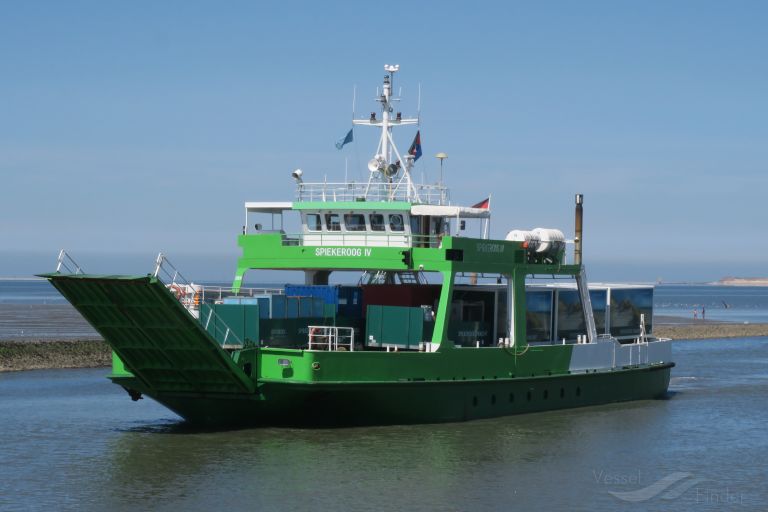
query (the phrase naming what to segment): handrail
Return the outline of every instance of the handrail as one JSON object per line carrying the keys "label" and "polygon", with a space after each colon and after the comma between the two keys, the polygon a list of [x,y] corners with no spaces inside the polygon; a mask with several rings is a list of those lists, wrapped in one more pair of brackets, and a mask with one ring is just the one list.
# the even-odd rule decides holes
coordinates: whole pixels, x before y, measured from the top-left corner
{"label": "handrail", "polygon": [[63,267],[69,274],[84,274],[83,270],[77,262],[63,249],[61,249],[57,259],[56,272],[60,274]]}
{"label": "handrail", "polygon": [[[229,349],[244,348],[244,343],[232,330],[227,323],[223,321],[219,315],[215,313],[213,307],[209,307],[208,317],[204,325],[204,329],[208,332],[211,320],[215,318],[215,322],[218,323],[226,328],[223,340],[220,341],[222,348]],[[227,343],[230,335],[235,339],[236,343]]]}
{"label": "handrail", "polygon": [[201,296],[201,302],[212,301],[219,301],[229,297],[252,297],[260,295],[282,295],[286,292],[281,288],[240,288],[237,293],[232,292],[231,286],[227,286],[195,285],[195,288],[199,288]]}
{"label": "handrail", "polygon": [[[326,182],[314,183],[301,182],[297,185],[296,200],[301,201],[334,202],[343,201],[409,201],[413,199],[408,187],[398,186],[394,183],[372,183],[340,182],[330,183]],[[450,196],[448,188],[439,184],[414,184],[413,187],[418,195],[421,204],[440,205],[450,205]]]}
{"label": "handrail", "polygon": [[152,275],[165,283],[167,278],[170,282],[165,284],[182,284],[190,287],[192,283],[186,279],[162,252],[160,252],[157,257],[155,263],[155,269]]}
{"label": "handrail", "polygon": [[324,326],[308,326],[308,340],[309,338],[308,350],[315,350],[338,351],[347,347],[349,351],[354,351],[354,327]]}
{"label": "handrail", "polygon": [[360,247],[426,247],[437,248],[441,246],[443,235],[428,235],[401,233],[373,233],[369,231],[350,232],[346,231],[320,231],[294,234],[284,234],[282,238],[282,246],[327,246]]}
{"label": "handrail", "polygon": [[[203,287],[187,280],[162,252],[157,255],[153,276],[163,283],[179,301],[195,318],[199,318],[200,297]],[[225,327],[225,334],[221,344],[223,348],[232,349],[242,348],[244,344],[221,317],[214,312],[214,308],[210,306],[208,317],[203,327],[208,330],[211,320],[215,318],[216,323]],[[230,336],[234,339],[235,343],[228,343]]]}

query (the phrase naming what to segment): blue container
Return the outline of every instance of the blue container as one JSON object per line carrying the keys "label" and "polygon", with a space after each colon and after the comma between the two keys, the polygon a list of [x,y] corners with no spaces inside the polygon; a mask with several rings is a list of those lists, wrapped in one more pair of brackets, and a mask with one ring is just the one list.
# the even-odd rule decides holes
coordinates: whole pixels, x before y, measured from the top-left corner
{"label": "blue container", "polygon": [[338,289],[338,308],[337,310],[339,314],[350,317],[361,317],[363,312],[362,305],[362,290],[360,287],[352,286],[340,286]]}
{"label": "blue container", "polygon": [[312,314],[313,310],[313,303],[314,297],[298,297],[299,309],[299,317],[305,318],[313,316]]}
{"label": "blue container", "polygon": [[286,312],[286,318],[299,318],[299,297],[293,297],[289,296],[285,298],[287,307]]}
{"label": "blue container", "polygon": [[322,298],[316,297],[311,298],[312,312],[311,317],[321,318],[325,316],[325,303]]}
{"label": "blue container", "polygon": [[326,304],[332,304],[337,305],[339,296],[338,286],[322,285],[286,285],[285,290],[286,295],[292,296],[313,297],[321,298]]}
{"label": "blue container", "polygon": [[280,318],[284,319],[287,318],[288,305],[287,304],[287,297],[282,295],[273,295],[271,299],[271,307],[270,314],[269,318]]}
{"label": "blue container", "polygon": [[259,318],[265,319],[270,318],[271,314],[272,296],[270,295],[265,295],[256,297],[257,302],[259,306]]}

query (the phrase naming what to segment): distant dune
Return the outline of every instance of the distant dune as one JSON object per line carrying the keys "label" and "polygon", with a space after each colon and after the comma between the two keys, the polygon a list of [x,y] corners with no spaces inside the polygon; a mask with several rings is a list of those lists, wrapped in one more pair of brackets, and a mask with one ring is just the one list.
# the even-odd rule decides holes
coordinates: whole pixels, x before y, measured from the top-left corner
{"label": "distant dune", "polygon": [[747,278],[737,277],[725,277],[718,281],[718,284],[724,285],[739,286],[768,286],[768,278],[759,278],[751,277]]}

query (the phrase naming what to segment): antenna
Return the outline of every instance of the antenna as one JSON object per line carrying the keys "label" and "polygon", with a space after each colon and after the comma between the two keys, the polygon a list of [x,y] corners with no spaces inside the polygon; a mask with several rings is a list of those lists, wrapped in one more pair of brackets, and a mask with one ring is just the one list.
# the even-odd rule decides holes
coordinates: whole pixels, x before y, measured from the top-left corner
{"label": "antenna", "polygon": [[[367,119],[353,119],[353,125],[362,125],[380,128],[381,132],[377,149],[375,155],[368,163],[367,167],[370,172],[364,194],[365,198],[370,193],[380,194],[383,189],[381,185],[388,183],[386,194],[389,201],[397,197],[404,197],[419,203],[421,200],[411,178],[410,172],[413,167],[413,159],[412,155],[399,152],[392,135],[393,128],[403,126],[420,124],[420,118],[404,118],[400,112],[395,113],[393,102],[401,101],[399,97],[394,97],[394,90],[402,95],[402,86],[395,90],[394,83],[394,74],[399,71],[399,65],[384,64],[385,74],[382,86],[376,88],[376,102],[380,104],[381,112],[380,118],[374,113]],[[420,110],[420,86],[419,88],[419,112]]]}
{"label": "antenna", "polygon": [[419,127],[420,125],[420,119],[421,99],[421,85],[419,82],[418,87],[418,95],[417,114],[417,118],[419,121]]}

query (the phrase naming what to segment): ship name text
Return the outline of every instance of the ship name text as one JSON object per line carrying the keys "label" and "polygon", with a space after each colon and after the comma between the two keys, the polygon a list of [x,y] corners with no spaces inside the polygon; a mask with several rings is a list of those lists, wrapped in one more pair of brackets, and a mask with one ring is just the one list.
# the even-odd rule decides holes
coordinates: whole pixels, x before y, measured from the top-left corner
{"label": "ship name text", "polygon": [[340,257],[362,257],[360,256],[370,257],[373,249],[349,248],[333,248],[319,247],[315,249],[315,256]]}
{"label": "ship name text", "polygon": [[476,249],[478,252],[489,253],[503,253],[505,248],[504,244],[484,243],[479,243],[476,245]]}

